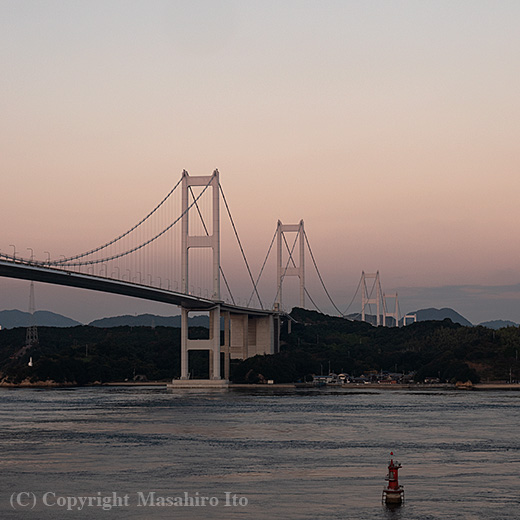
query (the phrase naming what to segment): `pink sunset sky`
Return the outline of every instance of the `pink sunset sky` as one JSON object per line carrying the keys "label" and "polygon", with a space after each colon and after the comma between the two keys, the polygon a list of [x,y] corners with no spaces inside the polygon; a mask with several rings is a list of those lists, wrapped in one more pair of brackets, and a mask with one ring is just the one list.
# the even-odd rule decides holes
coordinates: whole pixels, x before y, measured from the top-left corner
{"label": "pink sunset sky", "polygon": [[[362,272],[380,271],[384,291],[399,293],[402,313],[428,307],[452,307],[474,323],[499,318],[520,322],[520,205],[517,198],[520,191],[520,2],[472,0],[346,1],[51,1],[1,0],[0,5],[0,116],[1,220],[0,251],[30,256],[29,247],[39,259],[83,251],[111,239],[137,222],[173,187],[184,168],[194,175],[209,175],[216,167],[254,273],[260,269],[278,220],[294,224],[303,219],[320,271],[332,295],[342,310],[351,302]],[[177,315],[177,308],[37,284],[36,308],[59,312],[84,323],[103,316],[147,312]],[[28,283],[0,278],[0,309],[28,309]],[[324,312],[335,313],[314,278],[307,259],[309,290]],[[223,255],[231,238],[223,237]],[[360,310],[360,298],[350,311]]]}

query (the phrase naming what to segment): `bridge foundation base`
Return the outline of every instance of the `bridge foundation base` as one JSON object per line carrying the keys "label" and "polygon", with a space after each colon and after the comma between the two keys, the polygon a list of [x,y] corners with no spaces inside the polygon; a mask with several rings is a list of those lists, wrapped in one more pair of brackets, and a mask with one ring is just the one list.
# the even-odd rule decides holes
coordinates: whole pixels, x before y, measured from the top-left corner
{"label": "bridge foundation base", "polygon": [[176,379],[167,384],[167,388],[172,389],[228,389],[229,381],[224,379],[217,379],[213,380],[209,379]]}

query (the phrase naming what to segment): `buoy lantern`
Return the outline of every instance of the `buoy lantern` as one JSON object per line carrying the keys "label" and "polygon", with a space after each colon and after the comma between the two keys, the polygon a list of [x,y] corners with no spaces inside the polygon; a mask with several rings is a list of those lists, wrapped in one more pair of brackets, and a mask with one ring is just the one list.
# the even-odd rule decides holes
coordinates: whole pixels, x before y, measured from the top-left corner
{"label": "buoy lantern", "polygon": [[388,473],[385,479],[388,481],[388,485],[383,489],[383,501],[387,504],[402,504],[404,497],[404,491],[403,486],[399,485],[398,478],[398,470],[402,467],[399,462],[393,460],[393,452],[390,453],[391,457],[388,467]]}

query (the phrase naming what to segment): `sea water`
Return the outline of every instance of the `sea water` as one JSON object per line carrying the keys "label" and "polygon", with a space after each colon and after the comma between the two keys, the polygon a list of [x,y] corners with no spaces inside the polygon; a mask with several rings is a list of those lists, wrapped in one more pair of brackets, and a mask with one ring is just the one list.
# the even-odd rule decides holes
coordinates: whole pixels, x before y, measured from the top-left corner
{"label": "sea water", "polygon": [[[511,391],[315,390],[274,391],[174,391],[150,387],[98,387],[67,389],[0,389],[0,519],[17,519],[253,519],[288,520],[295,519],[520,519],[520,392]],[[390,451],[403,464],[398,477],[405,490],[405,504],[390,510],[381,501]]]}

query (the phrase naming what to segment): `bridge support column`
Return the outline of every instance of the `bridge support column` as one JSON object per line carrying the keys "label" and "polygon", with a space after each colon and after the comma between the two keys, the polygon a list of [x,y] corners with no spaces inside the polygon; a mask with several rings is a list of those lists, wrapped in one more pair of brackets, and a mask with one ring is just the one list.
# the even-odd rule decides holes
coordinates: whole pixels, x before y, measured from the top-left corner
{"label": "bridge support column", "polygon": [[222,350],[224,354],[224,379],[229,381],[230,369],[230,315],[229,311],[224,313],[224,343],[222,347]]}
{"label": "bridge support column", "polygon": [[229,313],[229,340],[225,335],[226,341],[226,347],[229,351],[229,357],[232,359],[246,359],[255,355],[272,354],[279,351],[279,320],[278,316],[263,316]]}
{"label": "bridge support column", "polygon": [[222,380],[221,375],[221,363],[220,356],[221,352],[220,337],[220,306],[217,305],[209,311],[209,339],[189,339],[189,310],[181,306],[181,370],[180,379],[184,381],[189,379],[189,365],[188,361],[189,351],[196,350],[202,350],[209,351],[209,380]]}
{"label": "bridge support column", "polygon": [[[211,176],[200,176],[192,177],[184,170],[182,176],[182,212],[181,253],[181,291],[185,294],[189,294],[189,248],[210,249],[212,254],[213,292],[210,299],[220,301],[220,216],[219,205],[220,191],[218,170],[215,170]],[[209,339],[189,339],[189,333],[188,320],[189,308],[181,308],[182,316],[181,339],[181,369],[180,380],[174,380],[172,386],[177,387],[221,387],[226,385],[227,381],[222,379],[221,372],[220,317],[220,305],[216,304],[209,312]],[[193,187],[198,187],[210,190],[212,205],[212,225],[210,231],[204,226],[205,234],[193,234],[196,230],[190,231],[189,216],[190,209],[193,204],[189,205],[189,190]],[[191,380],[188,384],[189,374],[189,354],[190,350],[201,350],[209,352],[209,380]]]}
{"label": "bridge support column", "polygon": [[210,369],[209,378],[215,380],[221,380],[221,361],[220,356],[221,352],[220,335],[220,306],[218,306],[210,311],[210,340],[212,344],[212,349],[210,352],[210,358],[213,362],[210,362]]}
{"label": "bridge support column", "polygon": [[187,380],[189,376],[188,369],[188,331],[189,327],[188,324],[188,309],[181,307],[181,370],[180,379]]}

